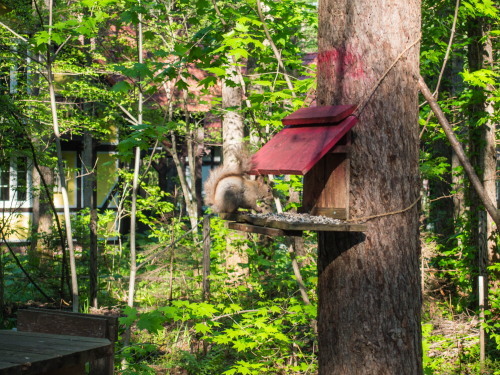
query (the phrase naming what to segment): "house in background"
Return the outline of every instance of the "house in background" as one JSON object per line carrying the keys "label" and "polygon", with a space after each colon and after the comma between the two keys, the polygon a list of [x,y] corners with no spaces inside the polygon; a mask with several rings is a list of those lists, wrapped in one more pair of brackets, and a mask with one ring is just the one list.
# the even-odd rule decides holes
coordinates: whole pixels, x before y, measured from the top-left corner
{"label": "house in background", "polygon": [[[31,230],[40,215],[41,206],[38,197],[45,196],[41,183],[37,181],[35,167],[32,158],[28,156],[18,156],[20,152],[4,152],[0,152],[0,243],[5,240],[19,245],[26,244],[32,235]],[[117,128],[112,125],[107,139],[96,142],[93,151],[95,160],[94,165],[96,176],[96,200],[98,208],[116,209],[116,205],[112,197],[112,191],[118,180],[118,162],[115,157],[118,138]],[[85,181],[88,171],[83,165],[84,143],[83,136],[64,135],[61,143],[63,159],[66,167],[66,177],[70,210],[73,214],[85,208],[84,189]],[[0,70],[0,95],[14,95],[22,90],[29,95],[33,94],[28,84],[33,75],[24,68],[20,68],[14,64],[9,65],[3,64]],[[53,197],[53,206],[63,222],[63,204],[58,175],[55,171],[50,171],[49,183]],[[7,118],[0,116],[0,128],[2,132],[12,132]],[[53,211],[49,204],[42,208],[46,215],[53,217]],[[20,138],[19,147],[16,151],[21,151],[22,143],[26,149],[23,155],[30,155],[28,147]]]}
{"label": "house in background", "polygon": [[[44,194],[42,188],[34,180],[35,171],[33,161],[26,157],[10,157],[6,160],[0,160],[0,227],[7,241],[21,246],[29,243],[33,224],[37,222],[39,207],[36,197]],[[107,140],[94,141],[93,153],[96,181],[95,195],[97,209],[102,210],[107,209],[116,210],[115,191],[119,181],[119,171],[120,163],[116,157],[119,140],[118,130],[114,127]],[[84,137],[80,135],[64,135],[61,143],[63,158],[65,163],[70,212],[74,214],[88,207],[86,200],[86,182],[88,171],[84,164],[85,147]],[[12,65],[6,70],[0,71],[0,91],[6,94],[15,94],[18,89],[18,83],[27,80],[27,72]],[[216,132],[220,131],[220,119],[205,115],[210,109],[209,105],[189,102],[186,108],[200,118],[206,128]],[[164,191],[174,190],[165,180],[173,181],[177,172],[169,155],[164,157],[169,160],[163,163],[155,163],[154,167],[158,173],[158,183]],[[62,222],[63,220],[63,205],[57,170],[51,172],[53,204]],[[212,166],[221,160],[215,146],[212,152],[204,155],[202,162],[202,178],[206,178]],[[189,68],[191,74],[200,79],[208,74],[193,66]],[[195,93],[199,90],[196,79],[190,79],[188,83],[190,92]],[[165,102],[165,95],[158,94],[150,101],[152,105]],[[109,77],[105,78],[109,85],[124,77]],[[46,214],[53,215],[52,209],[45,206]],[[173,90],[173,97],[180,97],[181,93]],[[117,228],[120,227],[126,231],[127,227],[115,223]],[[0,243],[4,240],[0,232]],[[65,79],[63,74],[59,73],[61,79]],[[57,100],[64,100],[60,95]],[[192,173],[187,169],[186,174]]]}
{"label": "house in background", "polygon": [[[32,160],[24,157],[13,157],[8,160],[0,163],[0,224],[6,240],[21,244],[26,242],[32,234],[30,230],[33,220],[33,215],[35,210],[35,195],[44,193],[33,186],[33,172],[34,166]],[[101,142],[96,148],[96,161],[95,165],[96,177],[96,202],[98,208],[116,209],[116,205],[112,195],[114,186],[118,183],[118,162],[115,157],[117,140],[112,140],[108,142]],[[64,162],[67,168],[66,173],[70,213],[76,213],[85,208],[84,199],[84,185],[87,172],[82,164],[83,142],[78,140],[62,142]],[[53,204],[62,222],[63,219],[63,203],[57,176],[54,172],[53,195]]]}

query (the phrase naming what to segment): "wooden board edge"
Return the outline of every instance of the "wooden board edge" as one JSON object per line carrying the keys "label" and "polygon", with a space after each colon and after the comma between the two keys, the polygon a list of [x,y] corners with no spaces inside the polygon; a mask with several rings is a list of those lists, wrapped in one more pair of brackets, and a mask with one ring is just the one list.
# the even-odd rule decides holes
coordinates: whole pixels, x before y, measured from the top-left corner
{"label": "wooden board edge", "polygon": [[220,216],[223,220],[227,220],[239,223],[243,223],[264,228],[272,228],[281,230],[285,232],[294,231],[332,231],[355,232],[364,232],[368,229],[366,224],[353,224],[344,222],[339,224],[324,224],[302,223],[292,223],[284,221],[271,220],[267,219],[250,217],[249,215],[238,213],[234,214],[220,214]]}
{"label": "wooden board edge", "polygon": [[[339,105],[337,106],[326,106],[314,107],[302,108],[289,115],[282,119],[282,123],[287,126],[300,125],[334,124],[340,122],[352,114],[356,110],[357,106],[353,105]],[[323,107],[338,107],[339,112],[334,115],[326,116],[313,116],[307,117],[306,112],[320,109]]]}
{"label": "wooden board edge", "polygon": [[229,222],[228,221],[227,226],[229,229],[251,233],[261,234],[271,236],[282,236],[286,235],[284,231],[280,229],[258,226],[245,223]]}

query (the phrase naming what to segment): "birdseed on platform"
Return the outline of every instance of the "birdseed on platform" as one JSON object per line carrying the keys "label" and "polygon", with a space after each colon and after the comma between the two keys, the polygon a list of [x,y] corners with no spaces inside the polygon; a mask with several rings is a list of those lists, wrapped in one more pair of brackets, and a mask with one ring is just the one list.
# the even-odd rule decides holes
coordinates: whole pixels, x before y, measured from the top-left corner
{"label": "birdseed on platform", "polygon": [[345,223],[344,221],[323,216],[315,216],[305,213],[301,214],[297,213],[264,213],[262,214],[249,214],[248,217],[270,220],[272,220],[297,224],[331,224],[336,225]]}

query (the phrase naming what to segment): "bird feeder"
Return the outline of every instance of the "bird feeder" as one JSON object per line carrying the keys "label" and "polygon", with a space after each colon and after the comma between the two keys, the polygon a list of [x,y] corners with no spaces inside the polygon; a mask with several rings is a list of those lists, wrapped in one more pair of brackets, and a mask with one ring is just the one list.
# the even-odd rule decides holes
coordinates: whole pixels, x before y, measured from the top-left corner
{"label": "bird feeder", "polygon": [[[358,119],[352,114],[357,107],[350,105],[339,105],[303,108],[282,119],[285,128],[278,133],[253,156],[253,168],[249,174],[266,175],[304,175],[302,207],[299,212],[342,220],[335,224],[322,224],[306,225],[302,223],[290,225],[275,219],[262,222],[262,219],[252,219],[251,215],[225,215],[226,219],[238,221],[241,225],[232,225],[233,229],[245,230],[241,223],[257,227],[269,227],[283,231],[272,234],[287,234],[287,230],[293,235],[303,230],[334,231],[363,231],[365,226],[357,224],[349,224],[349,183],[349,163],[350,131]],[[263,229],[249,228],[253,230],[262,234]]]}

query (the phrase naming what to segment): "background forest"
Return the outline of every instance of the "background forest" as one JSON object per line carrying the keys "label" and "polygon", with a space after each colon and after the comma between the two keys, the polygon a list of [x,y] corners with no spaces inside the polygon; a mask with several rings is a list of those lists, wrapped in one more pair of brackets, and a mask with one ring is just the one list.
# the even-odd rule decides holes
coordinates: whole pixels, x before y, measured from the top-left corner
{"label": "background forest", "polygon": [[[231,231],[203,205],[202,184],[210,168],[222,162],[223,120],[233,116],[239,121],[252,152],[258,149],[282,128],[281,119],[299,108],[314,105],[317,23],[315,0],[244,0],[229,2],[202,0],[126,0],[20,1],[0,0],[0,310],[3,328],[15,327],[15,309],[27,305],[71,308],[75,311],[121,314],[122,334],[116,352],[116,369],[125,374],[313,374],[317,373],[315,323],[317,304],[316,233],[304,233],[303,238],[268,237]],[[424,365],[425,374],[500,374],[500,307],[498,234],[426,101],[422,97],[420,108],[421,221]],[[493,202],[497,203],[497,142],[500,15],[498,5],[489,0],[422,1],[421,73],[446,115]],[[274,176],[275,210],[294,211],[299,206],[302,182],[297,176]],[[479,275],[485,280],[487,295],[486,310],[479,309]],[[487,333],[485,357],[481,359],[479,331]]]}

